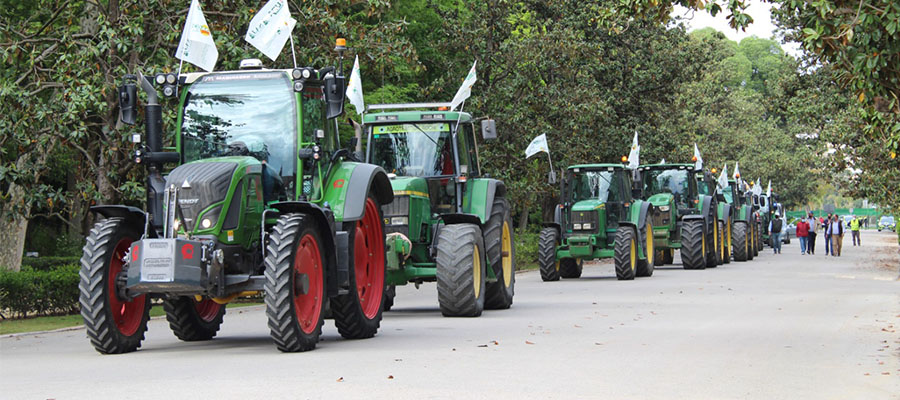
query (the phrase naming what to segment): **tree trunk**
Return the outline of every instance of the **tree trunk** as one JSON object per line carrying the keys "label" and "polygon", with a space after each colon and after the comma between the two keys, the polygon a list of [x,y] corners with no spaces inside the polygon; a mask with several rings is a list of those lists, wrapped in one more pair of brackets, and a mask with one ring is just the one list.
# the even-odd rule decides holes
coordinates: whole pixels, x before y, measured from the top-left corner
{"label": "tree trunk", "polygon": [[[24,205],[26,209],[8,216],[0,217],[0,256],[0,268],[16,271],[20,270],[25,242],[25,238],[28,225],[28,219],[23,216],[30,213],[30,205]],[[9,189],[9,204],[22,204],[24,199],[24,192],[21,186],[11,183]]]}
{"label": "tree trunk", "polygon": [[528,206],[520,208],[519,212],[519,234],[525,234],[528,222],[529,213]]}

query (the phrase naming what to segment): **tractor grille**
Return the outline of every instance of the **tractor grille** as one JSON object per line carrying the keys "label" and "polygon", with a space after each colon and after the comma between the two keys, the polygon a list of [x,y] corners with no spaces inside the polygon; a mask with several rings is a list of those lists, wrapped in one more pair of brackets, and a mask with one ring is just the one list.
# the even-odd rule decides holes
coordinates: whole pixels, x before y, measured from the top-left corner
{"label": "tractor grille", "polygon": [[[382,205],[382,211],[385,228],[385,233],[401,233],[407,236],[409,235],[409,214],[410,196],[395,196],[392,202],[388,204]],[[406,218],[406,223],[396,225],[392,223],[392,219],[402,218]]]}
{"label": "tractor grille", "polygon": [[[598,230],[598,216],[597,211],[571,211],[571,223],[569,227],[575,233],[596,233]],[[584,229],[584,224],[589,224],[590,228]],[[580,229],[576,229],[576,225],[580,225]]]}
{"label": "tractor grille", "polygon": [[652,217],[651,222],[654,227],[662,226],[666,226],[670,224],[671,220],[671,211],[662,211],[655,207]]}

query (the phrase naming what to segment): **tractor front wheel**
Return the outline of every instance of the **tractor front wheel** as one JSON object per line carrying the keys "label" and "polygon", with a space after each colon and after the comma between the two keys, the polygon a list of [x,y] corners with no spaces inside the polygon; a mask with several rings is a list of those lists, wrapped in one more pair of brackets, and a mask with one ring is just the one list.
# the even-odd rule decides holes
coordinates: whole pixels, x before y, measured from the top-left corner
{"label": "tractor front wheel", "polygon": [[541,230],[539,238],[539,253],[538,257],[540,274],[543,281],[558,281],[560,278],[560,272],[561,264],[556,255],[556,249],[560,242],[559,233],[556,228],[548,227]]}
{"label": "tractor front wheel", "polygon": [[720,258],[719,249],[721,236],[719,235],[718,223],[714,218],[712,224],[708,227],[710,234],[707,240],[707,253],[706,268],[715,268],[720,264],[719,260]]}
{"label": "tractor front wheel", "polygon": [[630,226],[621,226],[616,229],[614,247],[614,261],[617,280],[633,280],[635,277],[638,258],[637,243],[635,232]]}
{"label": "tractor front wheel", "polygon": [[684,269],[705,269],[707,264],[707,241],[704,232],[704,221],[700,220],[683,221],[681,256]]}
{"label": "tractor front wheel", "polygon": [[490,217],[484,227],[484,242],[486,249],[487,258],[491,263],[490,267],[498,280],[486,283],[485,309],[507,309],[512,305],[513,301],[515,282],[515,246],[512,223],[507,200],[498,196],[493,203]]}
{"label": "tractor front wheel", "polygon": [[385,290],[383,311],[390,311],[394,304],[394,300],[396,296],[396,285],[389,285]]}
{"label": "tractor front wheel", "polygon": [[300,352],[314,349],[321,334],[325,304],[325,252],[317,225],[310,215],[299,213],[291,213],[280,216],[270,235],[264,261],[265,267],[265,294],[266,312],[270,334],[279,350],[286,352]]}
{"label": "tractor front wheel", "polygon": [[559,270],[559,276],[563,278],[570,279],[580,278],[582,274],[583,270],[583,260],[581,259],[566,258],[561,260],[560,259]]}
{"label": "tractor front wheel", "polygon": [[725,264],[729,264],[731,262],[732,246],[733,239],[732,232],[733,223],[731,221],[727,221],[724,226],[725,226],[723,233],[724,256],[723,261]]}
{"label": "tractor front wheel", "polygon": [[747,232],[748,225],[743,222],[735,222],[733,225],[733,243],[734,261],[749,261],[749,248]]}
{"label": "tractor front wheel", "polygon": [[144,337],[149,317],[150,301],[147,295],[138,296],[132,299],[123,298],[121,289],[126,273],[126,259],[132,243],[141,237],[140,231],[135,227],[128,226],[122,218],[107,218],[95,224],[86,240],[81,260],[80,281],[79,285],[81,312],[89,339],[98,352],[106,354],[115,354],[131,352],[139,348]]}
{"label": "tractor front wheel", "polygon": [[178,296],[165,299],[163,305],[170,327],[176,337],[183,341],[198,341],[209,340],[215,337],[222,323],[226,310],[225,306],[205,297],[200,302],[191,296]]}
{"label": "tractor front wheel", "polygon": [[639,259],[636,271],[636,276],[641,277],[649,277],[653,275],[655,263],[655,254],[653,239],[653,231],[651,223],[647,220],[641,230],[639,239],[643,241],[642,245],[646,257],[643,260]]}
{"label": "tractor front wheel", "polygon": [[476,317],[481,315],[484,307],[485,295],[486,266],[484,262],[484,245],[481,230],[476,224],[462,224],[445,225],[440,231],[438,239],[436,260],[437,268],[436,276],[439,304],[442,314],[449,317]]}
{"label": "tractor front wheel", "polygon": [[385,238],[381,209],[372,194],[366,199],[363,217],[359,221],[345,223],[344,229],[349,232],[350,253],[349,258],[353,263],[350,269],[350,289],[348,294],[336,296],[330,302],[335,325],[342,337],[349,339],[371,338],[376,334],[380,326],[384,301],[386,268],[384,242]]}
{"label": "tractor front wheel", "polygon": [[723,265],[725,261],[725,243],[726,241],[724,235],[724,224],[718,220],[716,223],[718,236],[717,251],[717,265]]}

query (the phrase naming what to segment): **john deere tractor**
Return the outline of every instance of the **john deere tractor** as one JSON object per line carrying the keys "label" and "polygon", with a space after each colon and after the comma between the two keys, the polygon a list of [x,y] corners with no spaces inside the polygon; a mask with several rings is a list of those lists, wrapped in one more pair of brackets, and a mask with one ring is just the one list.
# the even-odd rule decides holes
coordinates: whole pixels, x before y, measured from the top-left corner
{"label": "john deere tractor", "polygon": [[636,276],[650,277],[654,270],[654,249],[652,217],[653,211],[650,203],[633,197],[633,186],[632,171],[626,170],[622,164],[588,164],[571,166],[567,169],[562,185],[559,203],[554,210],[554,222],[545,224],[540,234],[539,245],[539,262],[541,278],[545,281],[556,281],[561,278],[577,278],[581,276],[584,261],[605,258],[614,258],[616,277],[620,280],[633,280]]}
{"label": "john deere tractor", "polygon": [[732,241],[732,251],[735,261],[745,261],[752,260],[758,252],[756,241],[758,237],[757,228],[758,213],[752,207],[750,199],[744,191],[743,184],[732,179],[727,187],[720,189],[725,200],[731,207],[733,211],[733,226],[731,235]]}
{"label": "john deere tractor", "polygon": [[695,175],[697,182],[700,195],[715,196],[717,201],[717,217],[720,228],[719,232],[720,234],[720,264],[727,264],[731,262],[733,241],[732,236],[734,221],[734,211],[731,205],[727,202],[723,193],[718,190],[718,183],[710,178],[717,172],[715,168],[710,171],[695,171]]}
{"label": "john deere tractor", "polygon": [[[367,338],[375,335],[380,325],[385,284],[385,237],[380,207],[394,199],[388,176],[379,166],[348,161],[349,152],[340,146],[335,118],[343,113],[344,81],[340,68],[263,69],[259,60],[250,60],[236,71],[128,76],[118,91],[123,123],[135,124],[138,85],[144,93],[145,143],[134,152],[134,161],[146,167],[146,209],[114,204],[91,208],[102,217],[90,231],[81,261],[80,304],[89,339],[100,353],[123,353],[137,350],[144,338],[152,299],[161,298],[169,324],[177,338],[187,341],[209,340],[216,335],[226,310],[225,304],[239,297],[264,294],[269,330],[277,348],[286,352],[313,350],[319,338],[328,300],[339,333],[346,338]],[[173,148],[163,148],[162,110],[157,89],[178,104]]]}
{"label": "john deere tractor", "polygon": [[[449,110],[449,104],[439,103],[370,105],[363,119],[368,138],[366,156],[367,161],[387,170],[395,201],[381,207],[388,237],[388,267],[386,281],[390,285],[387,304],[393,305],[396,286],[410,283],[437,282],[438,300],[441,312],[446,316],[480,316],[483,309],[507,309],[513,302],[515,279],[514,237],[505,183],[484,175],[479,162],[475,132],[477,121],[468,113]],[[481,120],[480,125],[484,139],[495,139],[494,120]]]}
{"label": "john deere tractor", "polygon": [[716,197],[700,193],[698,179],[694,176],[697,172],[704,178],[704,182],[713,180],[708,171],[695,171],[695,165],[691,164],[664,164],[642,165],[638,169],[643,187],[643,198],[652,204],[654,211],[652,215],[656,266],[673,262],[675,248],[680,250],[683,269],[702,269],[715,267],[724,261],[723,225],[717,219],[718,203]]}

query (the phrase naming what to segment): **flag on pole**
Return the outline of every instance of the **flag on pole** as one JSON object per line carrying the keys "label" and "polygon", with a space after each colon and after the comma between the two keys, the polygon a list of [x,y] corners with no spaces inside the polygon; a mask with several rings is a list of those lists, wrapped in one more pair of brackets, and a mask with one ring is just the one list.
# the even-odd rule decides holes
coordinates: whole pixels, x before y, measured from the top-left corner
{"label": "flag on pole", "polygon": [[762,191],[760,178],[758,178],[754,187],[754,194],[758,195],[757,196],[762,194]]}
{"label": "flag on pole", "polygon": [[640,147],[638,143],[638,134],[636,130],[633,138],[633,142],[628,158],[628,163],[627,168],[632,169],[636,169],[639,165],[639,155]]}
{"label": "flag on pole", "polygon": [[771,180],[769,180],[768,183],[766,194],[767,198],[770,198],[771,200]]}
{"label": "flag on pole", "polygon": [[740,177],[739,166],[738,162],[736,162],[735,169],[734,174],[733,172],[732,178],[739,182],[740,181]]}
{"label": "flag on pole", "polygon": [[288,5],[286,0],[269,0],[251,20],[246,34],[244,39],[268,57],[274,61],[281,52],[285,44],[290,37],[297,21],[291,17]]}
{"label": "flag on pole", "polygon": [[666,164],[666,161],[664,157],[660,162],[660,164]]}
{"label": "flag on pole", "polygon": [[694,148],[695,166],[695,170],[702,170],[703,166],[703,162],[699,149],[695,142]]}
{"label": "flag on pole", "polygon": [[198,0],[192,0],[178,47],[176,51],[175,57],[179,59],[193,64],[209,72],[213,71],[215,65],[218,57],[218,53],[211,32],[200,7]]}
{"label": "flag on pole", "polygon": [[546,134],[541,134],[533,139],[526,149],[525,151],[526,159],[530,157],[539,152],[545,152],[549,154],[549,150],[546,138]]}
{"label": "flag on pole", "polygon": [[357,113],[361,115],[365,110],[361,80],[358,59],[358,55],[357,55],[354,62],[353,68],[351,72],[346,94],[349,101],[356,109]]}
{"label": "flag on pole", "polygon": [[476,83],[477,79],[476,67],[477,59],[473,64],[473,65],[451,102],[450,109],[452,112],[458,106],[471,96],[471,90],[472,86]]}
{"label": "flag on pole", "polygon": [[727,169],[727,163],[723,168],[721,173],[717,180],[718,186],[722,189],[723,189],[728,186]]}

